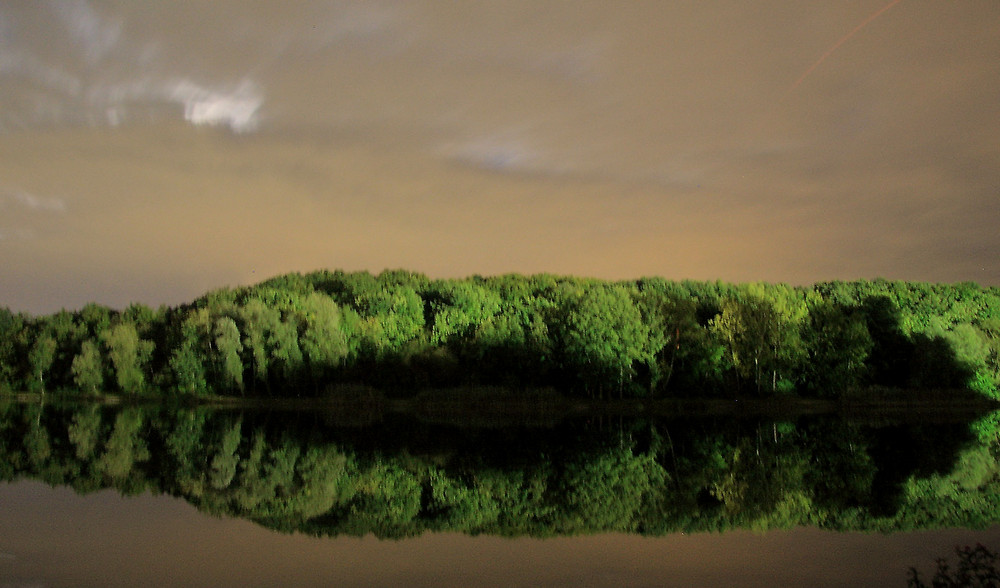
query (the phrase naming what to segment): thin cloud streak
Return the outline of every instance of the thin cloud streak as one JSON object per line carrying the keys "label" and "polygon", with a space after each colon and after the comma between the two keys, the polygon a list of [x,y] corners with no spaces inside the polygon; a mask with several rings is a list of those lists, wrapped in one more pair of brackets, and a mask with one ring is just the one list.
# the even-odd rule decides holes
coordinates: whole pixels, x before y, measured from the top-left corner
{"label": "thin cloud streak", "polygon": [[20,207],[32,211],[59,213],[65,213],[68,209],[65,200],[55,197],[41,197],[22,191],[18,190],[7,193],[0,192],[0,206],[6,202],[11,202]]}

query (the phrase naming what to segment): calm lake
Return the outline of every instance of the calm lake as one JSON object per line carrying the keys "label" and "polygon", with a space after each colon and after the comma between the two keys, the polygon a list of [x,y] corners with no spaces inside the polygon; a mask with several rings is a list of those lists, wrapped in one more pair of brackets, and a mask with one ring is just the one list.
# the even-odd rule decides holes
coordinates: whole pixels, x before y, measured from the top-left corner
{"label": "calm lake", "polygon": [[836,415],[784,417],[687,415],[682,418],[587,415],[487,418],[482,415],[348,411],[341,407],[281,410],[0,403],[0,586],[422,586],[513,585],[536,586],[647,586],[906,585],[908,568],[916,565],[928,577],[938,556],[953,559],[956,545],[1000,546],[1000,445],[997,413],[968,420],[952,416],[913,421],[883,414],[858,420]]}

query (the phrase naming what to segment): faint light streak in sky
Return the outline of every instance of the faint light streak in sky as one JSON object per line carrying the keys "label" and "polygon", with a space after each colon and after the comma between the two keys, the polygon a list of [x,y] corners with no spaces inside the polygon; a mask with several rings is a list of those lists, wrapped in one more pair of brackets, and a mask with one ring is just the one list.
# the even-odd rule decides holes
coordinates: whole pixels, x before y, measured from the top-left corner
{"label": "faint light streak in sky", "polygon": [[786,93],[786,96],[792,92],[815,70],[840,47],[865,27],[901,1],[902,0],[892,0],[891,2],[869,16],[852,30],[841,38],[825,52],[794,82]]}

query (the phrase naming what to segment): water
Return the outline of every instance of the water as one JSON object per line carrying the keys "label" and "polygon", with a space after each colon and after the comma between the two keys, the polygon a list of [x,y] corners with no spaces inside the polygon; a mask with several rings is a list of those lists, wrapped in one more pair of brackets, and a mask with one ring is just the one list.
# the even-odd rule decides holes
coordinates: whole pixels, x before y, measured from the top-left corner
{"label": "water", "polygon": [[795,586],[903,586],[909,565],[932,570],[934,558],[951,553],[954,547],[979,541],[997,543],[1000,531],[944,530],[907,534],[835,533],[806,528],[762,534],[745,531],[650,538],[618,534],[542,539],[432,534],[402,541],[383,541],[371,537],[322,539],[272,532],[239,519],[222,519],[204,515],[178,498],[147,495],[125,498],[110,490],[83,497],[33,481],[0,486],[4,533],[0,577],[8,585],[137,586],[460,586],[473,584],[491,586]]}
{"label": "water", "polygon": [[956,545],[1000,545],[997,442],[993,421],[913,423],[870,418],[867,423],[812,415],[776,422],[755,418],[733,420],[710,417],[647,421],[593,415],[519,427],[460,424],[463,419],[384,414],[361,423],[336,411],[218,411],[151,407],[6,405],[1,422],[4,484],[0,488],[0,579],[7,585],[131,586],[426,585],[616,586],[621,585],[904,585],[910,565],[931,572],[936,557],[951,556]]}

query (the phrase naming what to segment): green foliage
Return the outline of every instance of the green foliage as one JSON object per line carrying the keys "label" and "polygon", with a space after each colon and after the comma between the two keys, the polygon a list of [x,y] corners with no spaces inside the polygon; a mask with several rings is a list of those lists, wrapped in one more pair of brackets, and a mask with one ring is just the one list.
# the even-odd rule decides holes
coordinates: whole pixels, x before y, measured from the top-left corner
{"label": "green foliage", "polygon": [[146,380],[146,373],[145,368],[151,356],[154,346],[153,342],[140,339],[133,323],[120,323],[104,333],[102,338],[114,368],[115,380],[120,390],[124,392],[133,394],[144,391]]}
{"label": "green foliage", "polygon": [[243,363],[240,355],[243,350],[240,332],[234,320],[227,316],[215,319],[213,334],[217,359],[217,369],[220,374],[221,386],[225,389],[236,389],[242,391],[243,387]]}
{"label": "green foliage", "polygon": [[92,340],[83,341],[80,353],[74,358],[71,369],[74,382],[80,389],[94,394],[100,390],[104,382],[104,376],[103,371],[104,363],[98,343]]}
{"label": "green foliage", "polygon": [[805,365],[804,376],[804,388],[824,396],[837,396],[860,385],[865,372],[866,362],[874,345],[865,323],[859,312],[846,311],[827,301],[817,301],[810,309],[804,336],[804,342],[808,360]]}
{"label": "green foliage", "polygon": [[168,362],[168,379],[172,384],[174,390],[182,395],[199,396],[207,394],[209,388],[205,363],[208,356],[207,350],[209,335],[209,312],[204,309],[196,309],[181,320],[175,336]]}
{"label": "green foliage", "polygon": [[567,464],[560,482],[560,496],[561,524],[558,530],[564,533],[599,530],[624,532],[635,531],[640,524],[643,507],[650,496],[661,489],[667,477],[666,473],[651,454],[636,454],[631,447],[621,446],[617,449],[588,455],[585,461]]}
{"label": "green foliage", "polygon": [[28,384],[30,389],[45,391],[45,378],[52,365],[55,355],[57,347],[56,339],[48,335],[43,335],[36,339],[28,354],[28,362],[30,366],[32,377]]}
{"label": "green foliage", "polygon": [[636,375],[634,366],[648,357],[649,333],[639,311],[628,292],[620,286],[602,286],[585,289],[582,293],[574,294],[565,307],[565,332],[563,336],[565,354],[586,386],[599,389],[605,388],[609,382],[620,391]]}
{"label": "green foliage", "polygon": [[15,314],[4,308],[0,308],[0,391],[14,387],[17,379],[19,360],[18,354],[19,350],[19,345],[24,327],[24,317]]}
{"label": "green foliage", "polygon": [[125,409],[117,415],[112,431],[104,446],[104,451],[96,461],[96,468],[114,482],[122,483],[131,475],[136,465],[149,459],[151,455],[142,436],[144,420],[142,412],[137,409]]}
{"label": "green foliage", "polygon": [[728,357],[736,373],[742,380],[751,382],[757,394],[768,392],[772,393],[787,389],[795,384],[796,376],[805,354],[801,333],[801,325],[807,315],[805,301],[789,288],[779,287],[769,289],[753,283],[737,298],[723,300],[720,315],[711,322],[712,333],[726,346]]}
{"label": "green foliage", "polygon": [[90,460],[100,440],[102,418],[97,406],[90,406],[73,415],[71,423],[67,428],[68,438],[75,448],[75,456],[82,460]]}
{"label": "green foliage", "polygon": [[331,298],[315,293],[310,293],[305,299],[303,305],[303,314],[301,318],[299,343],[313,379],[318,383],[329,377],[348,355],[349,347],[342,314],[339,307]]}
{"label": "green foliage", "polygon": [[237,450],[242,439],[242,421],[236,421],[224,434],[220,443],[218,451],[211,461],[209,483],[212,488],[223,489],[229,486],[236,474],[239,461]]}
{"label": "green foliage", "polygon": [[379,273],[327,271],[280,276],[252,286],[212,291],[188,305],[156,310],[136,303],[119,312],[96,304],[35,318],[0,309],[0,390],[106,390],[132,394],[176,393],[184,396],[235,395],[313,396],[340,385],[381,386],[401,395],[427,386],[500,385],[523,388],[552,386],[567,394],[600,397],[779,395],[792,393],[833,398],[864,395],[866,387],[970,391],[996,400],[1000,394],[1000,291],[969,284],[944,285],[884,281],[828,282],[801,289],[781,284],[728,284],[720,282],[672,282],[658,278],[616,282],[541,274],[434,280],[402,269]]}
{"label": "green foliage", "polygon": [[110,328],[114,313],[110,308],[93,303],[89,303],[80,310],[77,317],[77,322],[82,324],[87,334],[92,337],[99,337],[102,333]]}
{"label": "green foliage", "polygon": [[388,287],[379,285],[374,289],[359,293],[354,301],[363,321],[361,327],[363,340],[379,354],[398,352],[402,350],[404,345],[422,334],[425,322],[423,298],[410,286]]}
{"label": "green foliage", "polygon": [[722,347],[710,344],[709,332],[698,323],[697,302],[679,290],[676,285],[659,280],[644,279],[639,283],[640,291],[637,297],[637,304],[647,331],[646,361],[650,391],[655,392],[668,389],[678,371],[682,377],[687,374],[689,378],[688,382],[681,382],[681,386],[695,387],[700,376],[716,370],[706,365],[718,362],[711,357],[721,357]]}
{"label": "green foliage", "polygon": [[167,409],[153,403],[142,408],[87,406],[72,410],[57,406],[15,405],[0,412],[0,479],[27,476],[88,491],[111,487],[127,493],[151,490],[179,496],[212,514],[243,517],[282,531],[398,537],[433,531],[543,536],[614,531],[653,534],[746,528],[758,530],[808,524],[830,529],[895,530],[996,524],[1000,499],[1000,467],[995,417],[976,425],[977,437],[965,424],[876,426],[831,419],[803,418],[796,422],[689,418],[661,421],[592,418],[562,422],[553,429],[522,427],[511,430],[440,427],[396,419],[389,427],[337,428],[299,412],[264,411],[214,412],[203,409]]}
{"label": "green foliage", "polygon": [[280,316],[277,311],[268,307],[260,299],[253,298],[238,310],[241,323],[240,331],[244,334],[243,345],[245,350],[250,354],[248,363],[252,366],[252,372],[256,380],[266,382],[270,367],[270,357],[268,345],[268,336],[280,321]]}
{"label": "green foliage", "polygon": [[436,283],[430,294],[430,303],[433,319],[431,334],[431,342],[435,344],[449,344],[463,349],[470,345],[477,329],[491,322],[501,311],[502,300],[499,294],[475,282],[442,281]]}

